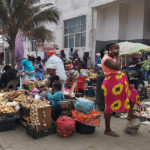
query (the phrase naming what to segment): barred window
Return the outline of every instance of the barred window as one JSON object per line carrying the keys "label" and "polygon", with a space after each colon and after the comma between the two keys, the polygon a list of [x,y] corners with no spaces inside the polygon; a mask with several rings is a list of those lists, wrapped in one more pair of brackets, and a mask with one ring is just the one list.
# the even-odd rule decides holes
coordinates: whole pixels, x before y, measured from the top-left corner
{"label": "barred window", "polygon": [[64,47],[66,48],[81,47],[85,47],[86,41],[86,16],[82,16],[68,20],[64,21]]}

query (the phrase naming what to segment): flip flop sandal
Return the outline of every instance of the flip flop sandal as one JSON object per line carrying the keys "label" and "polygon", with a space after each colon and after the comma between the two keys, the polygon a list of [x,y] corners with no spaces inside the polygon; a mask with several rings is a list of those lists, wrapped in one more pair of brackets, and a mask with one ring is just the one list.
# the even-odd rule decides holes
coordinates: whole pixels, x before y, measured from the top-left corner
{"label": "flip flop sandal", "polygon": [[105,130],[104,134],[109,135],[115,137],[119,137],[119,133],[118,135],[117,133],[113,131],[107,132]]}

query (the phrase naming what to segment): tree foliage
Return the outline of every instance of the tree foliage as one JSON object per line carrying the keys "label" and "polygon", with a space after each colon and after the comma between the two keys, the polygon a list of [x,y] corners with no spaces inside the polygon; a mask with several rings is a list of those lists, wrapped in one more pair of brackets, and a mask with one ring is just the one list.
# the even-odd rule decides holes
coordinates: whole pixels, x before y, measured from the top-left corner
{"label": "tree foliage", "polygon": [[12,52],[12,62],[14,66],[14,56],[15,40],[16,34],[20,28],[23,32],[24,36],[26,36],[30,39],[36,40],[40,40],[39,39],[43,41],[47,40],[49,41],[53,40],[53,36],[52,32],[45,27],[45,25],[49,25],[51,23],[55,23],[57,24],[59,20],[59,13],[57,9],[50,3],[44,4],[34,4],[34,0],[0,0],[0,34],[4,36],[7,41]]}

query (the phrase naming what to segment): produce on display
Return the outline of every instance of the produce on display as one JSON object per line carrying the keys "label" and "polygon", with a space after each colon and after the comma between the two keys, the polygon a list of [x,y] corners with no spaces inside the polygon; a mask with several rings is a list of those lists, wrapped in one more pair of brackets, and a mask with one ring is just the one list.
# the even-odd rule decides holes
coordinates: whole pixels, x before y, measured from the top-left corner
{"label": "produce on display", "polygon": [[33,85],[39,87],[47,86],[46,85],[46,80],[42,81],[24,81],[23,84],[26,85]]}
{"label": "produce on display", "polygon": [[1,99],[0,102],[0,114],[6,114],[11,113],[15,113],[19,110],[16,109],[17,104],[15,105],[11,105],[11,103],[7,101]]}
{"label": "produce on display", "polygon": [[38,130],[47,129],[45,128],[50,128],[51,126],[51,106],[49,105],[45,102],[40,100],[37,100],[33,102],[31,106],[30,113],[30,122],[28,124],[30,125],[38,131]]}

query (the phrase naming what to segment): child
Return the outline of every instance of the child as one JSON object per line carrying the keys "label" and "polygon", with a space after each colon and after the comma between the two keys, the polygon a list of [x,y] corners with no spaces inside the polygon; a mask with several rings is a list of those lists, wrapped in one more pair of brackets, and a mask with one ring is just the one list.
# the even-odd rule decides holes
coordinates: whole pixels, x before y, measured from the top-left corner
{"label": "child", "polygon": [[140,109],[140,97],[138,92],[135,88],[134,90],[134,87],[131,83],[129,93],[130,104],[130,108],[128,118],[128,120],[130,120],[134,117],[133,114],[133,110],[135,105],[137,105]]}
{"label": "child", "polygon": [[55,81],[54,81],[52,85],[52,95],[49,91],[47,95],[49,101],[50,99],[52,102],[52,117],[55,122],[61,114],[62,111],[59,105],[59,102],[63,100],[64,96],[61,91],[61,87],[62,87],[61,83],[59,80]]}
{"label": "child", "polygon": [[48,79],[47,86],[50,88],[52,88],[52,85],[55,80],[59,80],[59,78],[56,74],[56,65],[52,64],[49,64],[47,67],[47,73],[50,75]]}

